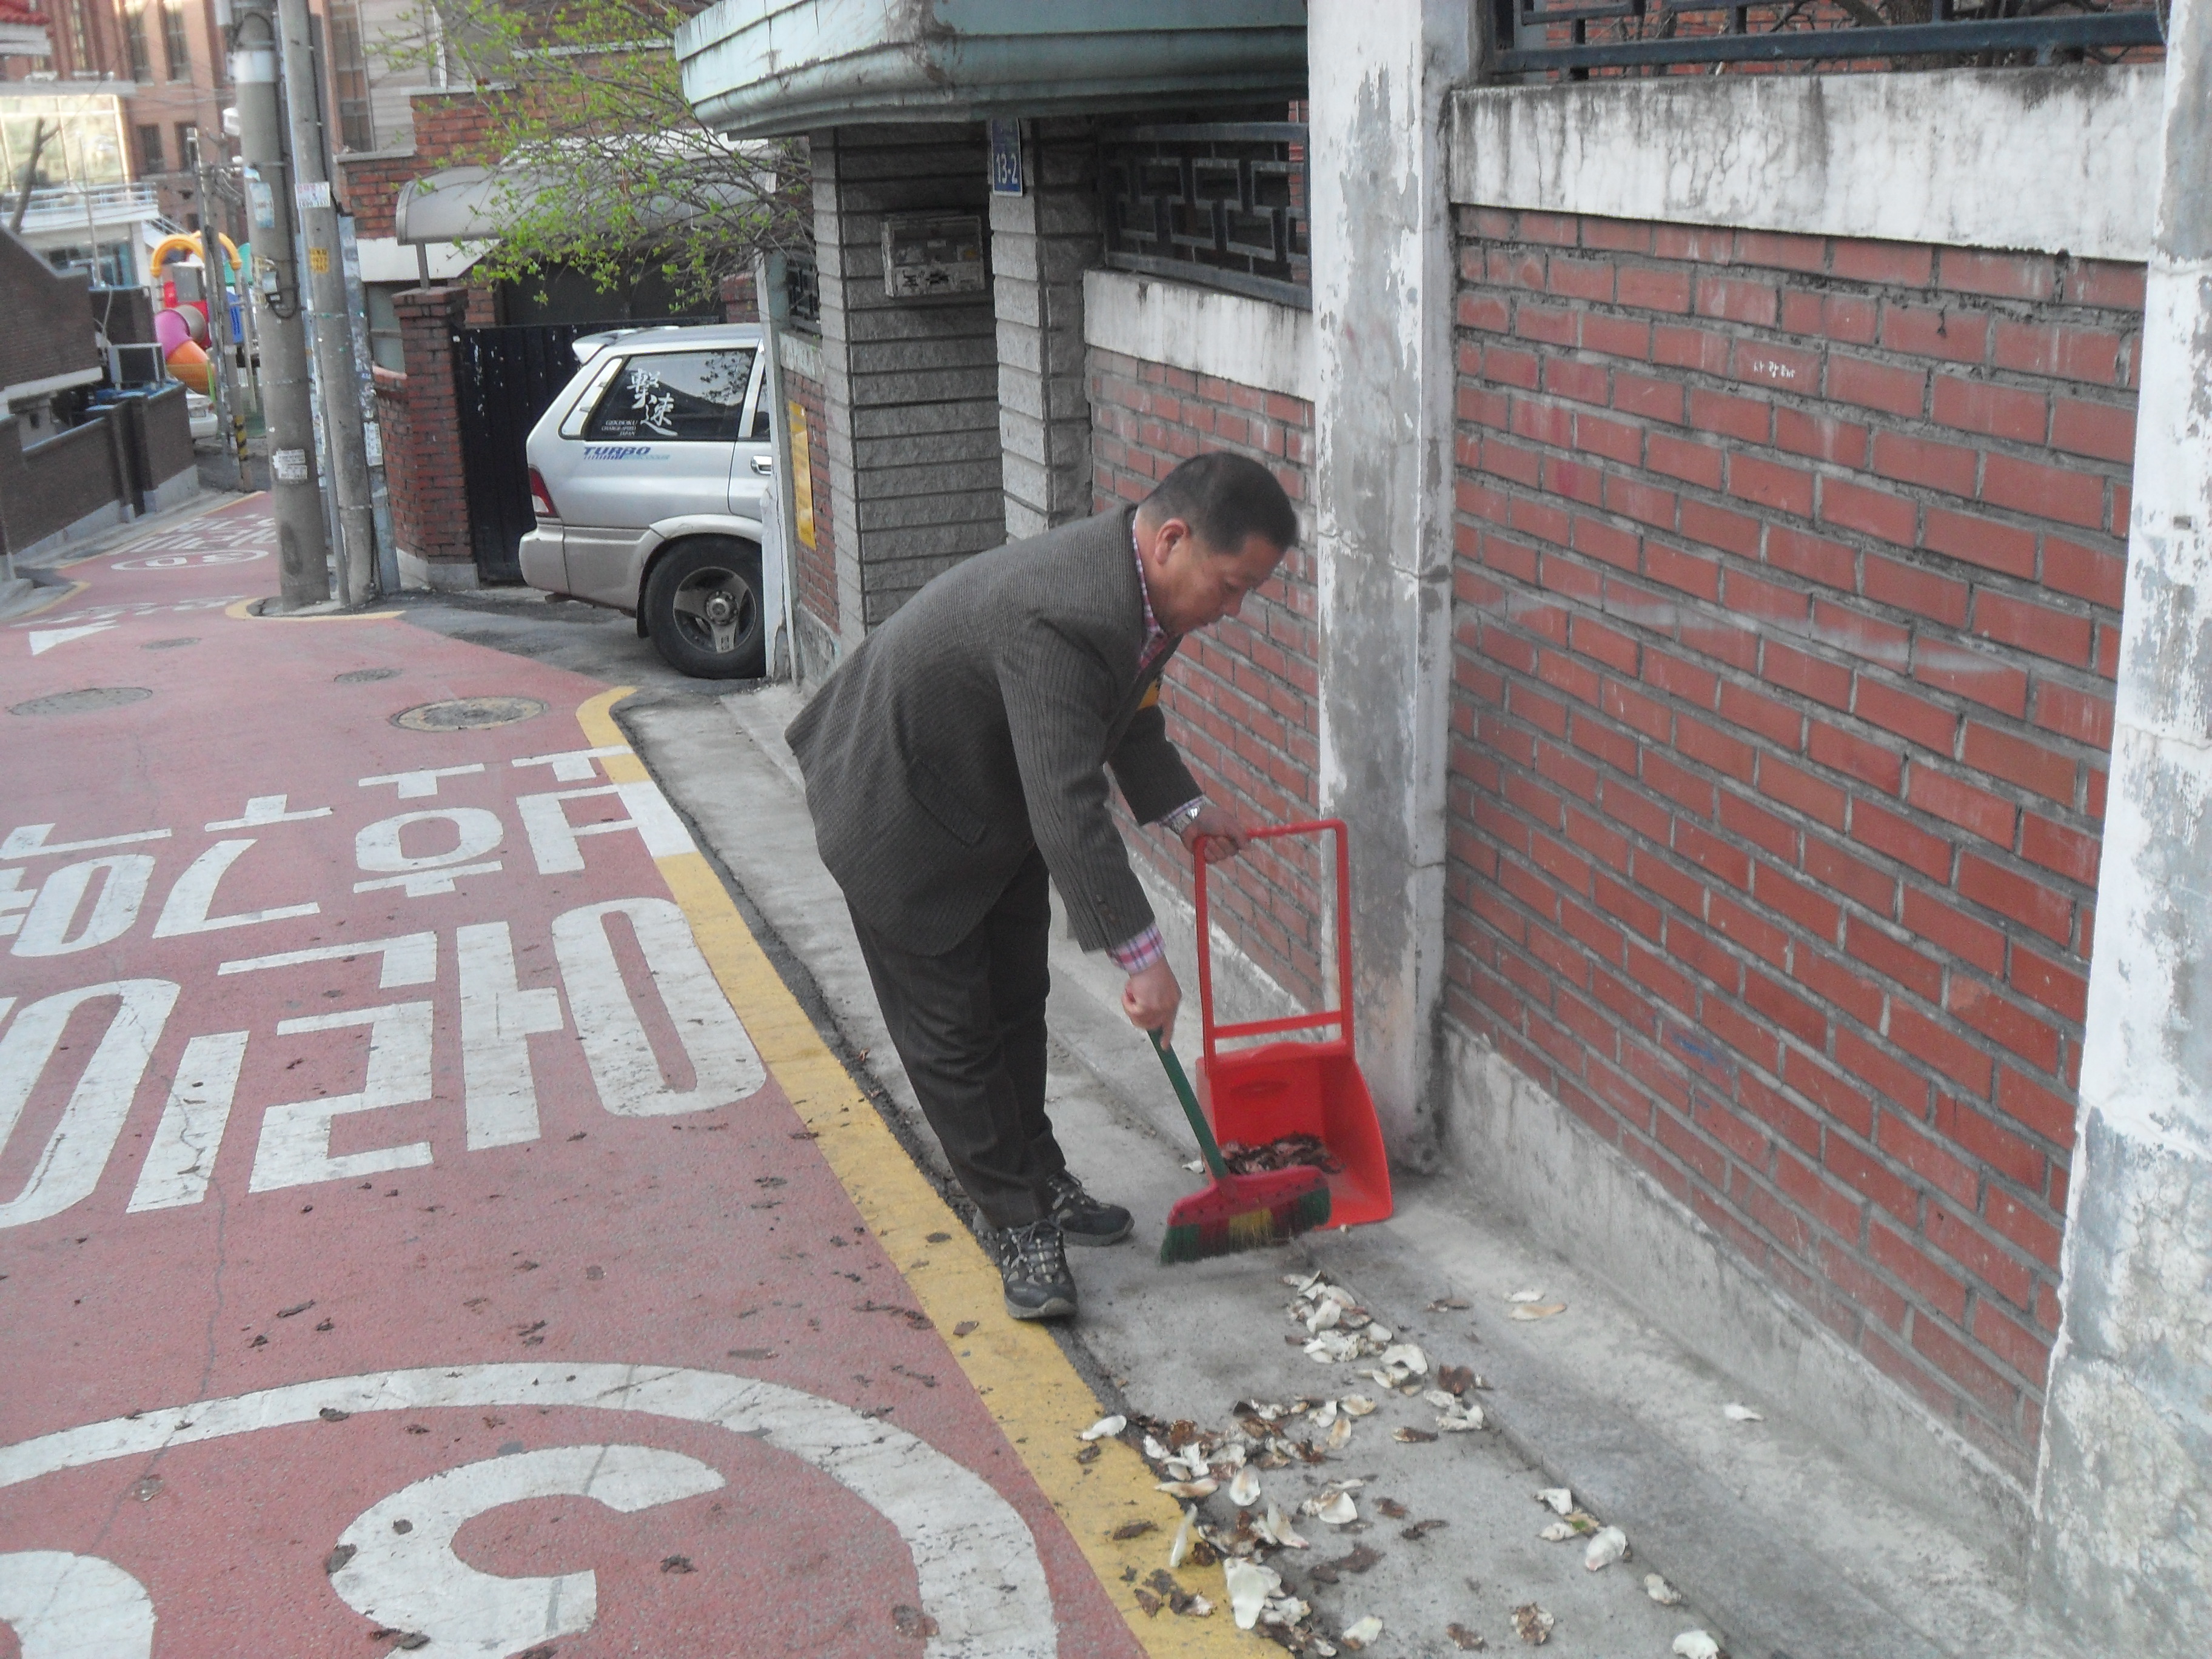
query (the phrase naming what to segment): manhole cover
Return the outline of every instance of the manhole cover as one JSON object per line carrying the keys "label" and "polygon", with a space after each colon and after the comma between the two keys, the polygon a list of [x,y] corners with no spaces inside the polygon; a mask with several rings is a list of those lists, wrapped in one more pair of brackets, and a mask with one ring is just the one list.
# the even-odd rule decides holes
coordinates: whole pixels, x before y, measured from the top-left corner
{"label": "manhole cover", "polygon": [[392,717],[392,723],[404,728],[420,731],[460,731],[481,729],[524,721],[545,713],[548,705],[533,698],[516,696],[487,696],[430,703],[412,708]]}
{"label": "manhole cover", "polygon": [[149,650],[160,650],[191,646],[200,642],[197,637],[177,637],[147,642],[141,647]]}
{"label": "manhole cover", "polygon": [[153,695],[149,689],[135,687],[88,688],[56,694],[14,705],[9,712],[18,715],[34,716],[64,715],[98,711],[133,703]]}
{"label": "manhole cover", "polygon": [[400,671],[393,667],[386,666],[359,669],[341,673],[334,677],[334,683],[341,684],[355,684],[377,682],[398,677]]}

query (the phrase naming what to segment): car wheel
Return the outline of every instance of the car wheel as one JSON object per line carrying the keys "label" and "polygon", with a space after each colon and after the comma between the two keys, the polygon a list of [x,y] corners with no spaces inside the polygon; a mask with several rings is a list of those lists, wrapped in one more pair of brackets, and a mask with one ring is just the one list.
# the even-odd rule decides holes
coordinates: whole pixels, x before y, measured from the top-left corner
{"label": "car wheel", "polygon": [[641,618],[658,652],[671,666],[689,676],[714,678],[758,678],[763,673],[766,630],[761,597],[760,555],[758,549],[736,540],[718,538],[689,542],[672,550],[655,565],[647,582]]}

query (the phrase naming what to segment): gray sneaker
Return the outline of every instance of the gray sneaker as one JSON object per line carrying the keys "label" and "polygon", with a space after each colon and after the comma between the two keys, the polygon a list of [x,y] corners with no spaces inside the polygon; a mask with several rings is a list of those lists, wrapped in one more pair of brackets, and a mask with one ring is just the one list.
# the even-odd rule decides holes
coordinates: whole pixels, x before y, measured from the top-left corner
{"label": "gray sneaker", "polygon": [[1065,1171],[1050,1178],[1048,1187],[1051,1202],[1050,1216],[1060,1230],[1066,1244],[1080,1246],[1106,1246],[1120,1243],[1129,1237],[1133,1226],[1132,1213],[1122,1206],[1103,1203],[1090,1196],[1077,1178]]}
{"label": "gray sneaker", "polygon": [[1048,1216],[1027,1226],[1001,1230],[996,1239],[1006,1311],[1015,1319],[1042,1320],[1073,1316],[1077,1311],[1077,1290],[1066,1262],[1060,1229]]}

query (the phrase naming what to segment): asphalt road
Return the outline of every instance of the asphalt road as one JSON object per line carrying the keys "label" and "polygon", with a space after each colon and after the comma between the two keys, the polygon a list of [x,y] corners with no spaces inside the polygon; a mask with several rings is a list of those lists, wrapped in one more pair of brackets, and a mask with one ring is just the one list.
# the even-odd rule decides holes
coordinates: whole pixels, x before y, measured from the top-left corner
{"label": "asphalt road", "polygon": [[[1561,1659],[1657,1654],[1700,1623],[1761,1657],[2034,1651],[2012,1625],[2002,1570],[1865,1492],[1804,1437],[1723,1418],[1727,1384],[1446,1182],[1401,1176],[1397,1218],[1278,1250],[1164,1271],[1151,1256],[1166,1206],[1191,1187],[1186,1130],[1097,962],[1056,950],[1050,1103],[1077,1168],[1139,1217],[1133,1244],[1079,1257],[1084,1319],[1059,1336],[1011,1322],[891,1054],[780,739],[788,691],[686,680],[623,617],[522,591],[401,597],[363,617],[264,620],[251,604],[275,586],[265,504],[255,497],[173,520],[66,568],[73,586],[0,627],[0,1659],[377,1654],[1198,1655],[1274,1651],[1231,1625],[1219,1565],[1175,1575],[1212,1613],[1152,1611],[1180,1508],[1128,1437],[1076,1438],[1108,1409],[1224,1431],[1244,1401],[1377,1409],[1291,1430],[1316,1454],[1267,1462],[1255,1515],[1278,1501],[1307,1539],[1269,1557],[1316,1654],[1374,1615],[1382,1653],[1518,1650],[1521,1609],[1541,1607]],[[1486,1431],[1438,1434],[1429,1376],[1384,1388],[1358,1359],[1317,1365],[1285,1276],[1319,1271],[1440,1368],[1480,1370]],[[1594,1574],[1534,1496],[1559,1486],[1632,1534],[1632,1559]],[[1516,1323],[1511,1297],[1537,1285],[1565,1314]],[[1645,1595],[1655,1567],[1689,1593],[1679,1607]],[[1356,1519],[1297,1513],[1344,1488]],[[1199,1511],[1224,1530],[1237,1514],[1224,1489]]]}
{"label": "asphalt road", "polygon": [[259,619],[273,535],[252,497],[70,568],[77,588],[0,630],[0,1616],[26,1657],[359,1654],[1128,1655],[1243,1646],[1227,1619],[1148,1618],[1131,1592],[1161,1551],[1109,1536],[1131,1517],[1179,1518],[1130,1447],[1073,1459],[1097,1402],[1049,1336],[1003,1318],[994,1271],[818,1035],[608,712],[625,697],[710,696],[662,668],[625,619],[521,598],[398,605],[362,617]]}

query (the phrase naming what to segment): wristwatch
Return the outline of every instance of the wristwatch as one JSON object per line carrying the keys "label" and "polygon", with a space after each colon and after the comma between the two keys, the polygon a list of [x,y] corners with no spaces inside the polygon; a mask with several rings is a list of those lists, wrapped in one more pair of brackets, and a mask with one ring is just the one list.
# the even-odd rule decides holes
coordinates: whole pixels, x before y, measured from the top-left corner
{"label": "wristwatch", "polygon": [[1202,797],[1189,802],[1169,813],[1160,822],[1173,833],[1179,836],[1199,817],[1206,803]]}

